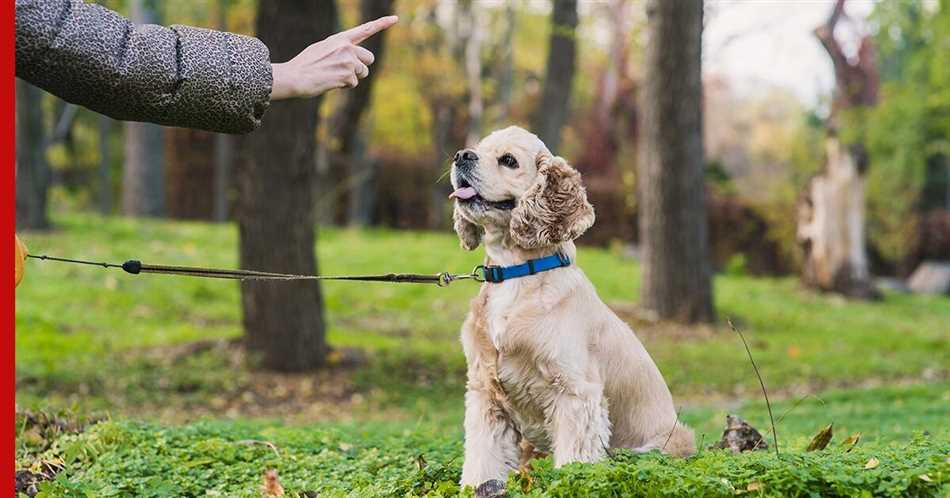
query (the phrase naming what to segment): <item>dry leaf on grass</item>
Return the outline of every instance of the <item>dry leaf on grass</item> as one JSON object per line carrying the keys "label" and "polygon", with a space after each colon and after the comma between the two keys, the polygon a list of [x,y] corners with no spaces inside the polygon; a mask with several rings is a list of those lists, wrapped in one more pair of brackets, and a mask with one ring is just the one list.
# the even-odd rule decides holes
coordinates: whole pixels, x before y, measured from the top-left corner
{"label": "dry leaf on grass", "polygon": [[871,457],[867,462],[864,467],[864,469],[873,469],[879,466],[880,462],[877,458]]}
{"label": "dry leaf on grass", "polygon": [[860,439],[861,435],[860,433],[855,433],[842,442],[841,445],[847,447],[845,451],[846,453],[851,451],[858,443]]}
{"label": "dry leaf on grass", "polygon": [[826,448],[833,436],[833,424],[830,424],[815,435],[807,447],[805,451],[817,451]]}

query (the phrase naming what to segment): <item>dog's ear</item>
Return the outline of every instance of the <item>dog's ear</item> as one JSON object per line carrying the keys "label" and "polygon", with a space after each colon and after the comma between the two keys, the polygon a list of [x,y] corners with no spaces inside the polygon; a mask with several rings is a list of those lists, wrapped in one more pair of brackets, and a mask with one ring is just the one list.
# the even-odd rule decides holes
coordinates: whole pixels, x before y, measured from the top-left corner
{"label": "dog's ear", "polygon": [[581,175],[562,158],[543,152],[537,156],[538,178],[519,200],[517,206],[512,212],[510,227],[510,237],[518,246],[529,249],[543,248],[577,238],[593,225],[595,218],[594,209],[587,199],[586,191],[581,182]]}
{"label": "dog's ear", "polygon": [[463,218],[457,207],[453,212],[454,228],[459,238],[460,242],[462,248],[469,251],[474,250],[479,244],[481,240],[481,235],[480,228],[473,223]]}

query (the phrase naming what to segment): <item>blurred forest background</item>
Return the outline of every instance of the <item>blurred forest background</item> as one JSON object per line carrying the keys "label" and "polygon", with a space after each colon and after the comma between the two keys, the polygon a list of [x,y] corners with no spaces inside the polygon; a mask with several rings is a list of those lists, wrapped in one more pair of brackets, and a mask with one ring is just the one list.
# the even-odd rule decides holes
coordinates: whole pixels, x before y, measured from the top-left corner
{"label": "blurred forest background", "polygon": [[[572,66],[567,52],[545,57],[553,39],[551,3],[530,1],[454,2],[341,0],[314,14],[329,19],[333,30],[357,23],[362,16],[398,12],[402,23],[375,43],[383,52],[372,79],[353,91],[332,92],[319,107],[314,213],[322,225],[375,225],[414,229],[446,229],[451,205],[443,200],[450,187],[443,175],[455,150],[494,129],[516,122],[532,129],[583,172],[599,219],[582,241],[591,245],[638,242],[636,185],[638,92],[643,83],[643,34],[647,17],[640,2],[554,2],[555,9],[574,10],[560,26],[571,50],[581,55]],[[843,54],[851,58],[864,37],[874,48],[876,101],[842,117],[841,134],[847,142],[863,141],[869,161],[866,195],[868,255],[874,275],[908,276],[922,260],[950,255],[950,169],[947,158],[949,88],[946,39],[950,16],[937,2],[877,2],[866,19],[851,19]],[[203,132],[119,123],[20,84],[18,95],[21,113],[18,228],[49,228],[48,206],[107,214],[224,221],[231,219],[237,194],[234,164],[244,159],[246,140]],[[757,274],[786,275],[800,270],[803,262],[796,238],[796,203],[810,177],[823,169],[831,98],[805,103],[790,89],[768,84],[738,93],[723,74],[703,74],[707,204],[713,261],[717,269],[738,268]],[[254,34],[257,5],[252,0],[188,1],[112,1],[100,2],[143,21],[190,24]],[[729,3],[708,3],[706,23],[716,23],[716,9],[729,9]],[[705,47],[706,56],[726,46]]]}
{"label": "blurred forest background", "polygon": [[[858,3],[857,15],[849,15],[845,0],[816,5],[828,14],[805,35],[824,50],[831,86],[810,101],[793,85],[742,83],[712,68],[699,73],[700,61],[718,57],[734,43],[776,28],[783,19],[771,19],[703,45],[700,36],[742,3],[707,2],[699,12],[694,28],[680,18],[685,11],[657,12],[652,23],[643,3],[618,0],[595,2],[352,0],[301,2],[111,0],[103,3],[141,22],[193,24],[257,35],[270,47],[272,61],[288,60],[305,46],[345,27],[395,12],[403,16],[399,26],[366,42],[379,61],[359,87],[308,101],[274,103],[262,129],[243,138],[139,123],[120,123],[55,98],[23,82],[18,83],[17,229],[54,230],[50,211],[95,211],[102,215],[238,222],[241,267],[308,274],[318,271],[312,252],[316,225],[445,231],[452,220],[446,175],[453,153],[494,129],[514,123],[528,127],[583,173],[598,221],[579,243],[620,248],[645,259],[643,308],[660,318],[702,323],[715,319],[709,272],[780,276],[799,275],[808,286],[861,299],[880,299],[882,288],[909,290],[907,278],[926,261],[920,276],[909,280],[910,289],[947,292],[950,254],[950,63],[947,49],[950,12],[947,1]],[[244,283],[243,320],[251,348],[265,351],[265,365],[291,371],[319,365],[327,351],[320,285]],[[651,25],[657,43],[648,45]]]}
{"label": "blurred forest background", "polygon": [[[784,420],[778,426],[797,451],[821,425],[864,434],[862,449],[841,458],[881,457],[880,479],[925,492],[946,484],[947,472],[932,471],[946,456],[950,284],[950,0],[780,2],[579,0],[103,0],[98,2],[142,22],[197,25],[258,36],[269,46],[273,62],[286,61],[310,43],[366,20],[396,12],[400,24],[363,44],[378,56],[368,79],[315,100],[272,103],[259,130],[243,137],[114,121],[17,81],[17,232],[33,253],[92,259],[308,273],[463,272],[481,261],[481,252],[464,253],[452,232],[447,172],[455,152],[497,128],[518,124],[533,131],[582,173],[598,221],[580,240],[580,263],[606,302],[635,330],[659,365],[686,419],[709,444],[720,433],[724,412],[741,412],[762,430],[767,420],[741,344],[724,323],[728,317],[744,330]],[[169,277],[130,276],[31,260],[17,292],[17,464],[42,481],[61,471],[36,473],[52,460],[64,468],[51,497],[79,488],[95,495],[181,496],[256,496],[262,464],[277,468],[295,488],[410,495],[431,484],[457,493],[465,367],[457,333],[475,287],[296,282],[229,282]],[[709,474],[701,461],[658,465],[686,495],[698,489],[692,478]],[[867,486],[842,472],[808,481],[815,494]],[[270,426],[272,420],[328,424],[302,433]],[[893,441],[900,470],[874,452]],[[189,422],[209,417],[217,421],[170,428],[137,421]],[[157,434],[169,440],[177,461],[153,443]],[[274,441],[288,459],[250,442]],[[908,439],[925,429],[943,446],[931,448],[927,438]],[[117,419],[87,429],[103,410]]]}

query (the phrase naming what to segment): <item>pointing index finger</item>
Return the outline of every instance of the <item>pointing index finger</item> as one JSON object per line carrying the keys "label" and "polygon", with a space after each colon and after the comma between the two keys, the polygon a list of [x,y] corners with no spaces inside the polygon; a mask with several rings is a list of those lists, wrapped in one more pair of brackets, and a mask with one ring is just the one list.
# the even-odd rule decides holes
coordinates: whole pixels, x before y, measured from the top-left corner
{"label": "pointing index finger", "polygon": [[360,43],[375,34],[394,25],[398,20],[398,16],[387,16],[360,25],[339,33],[337,36],[344,38],[355,44]]}

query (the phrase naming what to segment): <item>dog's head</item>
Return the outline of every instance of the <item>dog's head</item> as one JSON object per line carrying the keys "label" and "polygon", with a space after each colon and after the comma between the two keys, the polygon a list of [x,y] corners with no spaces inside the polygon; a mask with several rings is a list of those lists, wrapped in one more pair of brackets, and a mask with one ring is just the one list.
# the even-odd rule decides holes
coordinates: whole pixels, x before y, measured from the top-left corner
{"label": "dog's head", "polygon": [[454,225],[464,249],[473,250],[478,246],[484,231],[501,229],[506,232],[514,245],[527,249],[541,249],[577,238],[594,223],[594,210],[587,200],[580,174],[562,158],[553,156],[540,139],[526,130],[513,126],[492,133],[480,141],[474,149],[463,149],[456,154],[452,170],[451,181],[455,191],[449,196],[455,199]]}

